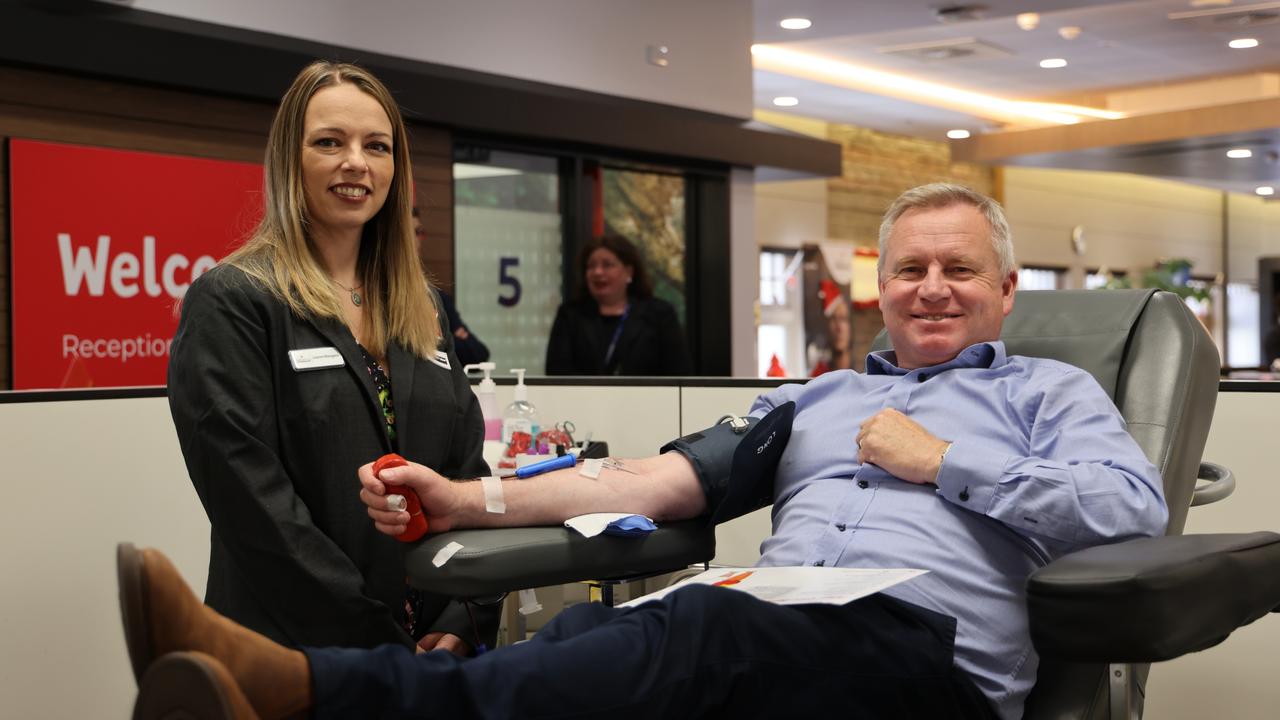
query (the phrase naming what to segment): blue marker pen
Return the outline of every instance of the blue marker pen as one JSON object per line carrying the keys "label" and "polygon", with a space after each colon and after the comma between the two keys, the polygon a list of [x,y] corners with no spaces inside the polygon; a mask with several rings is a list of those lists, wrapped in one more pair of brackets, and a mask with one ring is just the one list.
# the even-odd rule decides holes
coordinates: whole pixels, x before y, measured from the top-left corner
{"label": "blue marker pen", "polygon": [[564,455],[530,464],[520,468],[516,469],[515,474],[516,478],[525,479],[540,474],[558,469],[567,468],[574,466],[577,460],[576,453],[569,452]]}

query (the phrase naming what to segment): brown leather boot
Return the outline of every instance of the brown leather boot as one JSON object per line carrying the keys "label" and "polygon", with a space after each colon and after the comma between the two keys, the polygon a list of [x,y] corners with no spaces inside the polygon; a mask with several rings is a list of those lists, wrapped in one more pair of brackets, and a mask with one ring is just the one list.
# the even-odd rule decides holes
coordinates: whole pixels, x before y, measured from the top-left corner
{"label": "brown leather boot", "polygon": [[311,706],[311,685],[309,667],[303,653],[282,646],[229,620],[206,606],[197,598],[168,559],[155,549],[138,550],[130,543],[120,543],[117,553],[120,599],[127,645],[135,675],[140,681],[150,666],[164,654],[182,651],[198,651],[214,657],[226,668],[257,714],[266,720],[302,715]]}
{"label": "brown leather boot", "polygon": [[225,666],[211,656],[196,652],[177,652],[165,655],[152,664],[141,680],[132,720],[258,720],[258,716]]}

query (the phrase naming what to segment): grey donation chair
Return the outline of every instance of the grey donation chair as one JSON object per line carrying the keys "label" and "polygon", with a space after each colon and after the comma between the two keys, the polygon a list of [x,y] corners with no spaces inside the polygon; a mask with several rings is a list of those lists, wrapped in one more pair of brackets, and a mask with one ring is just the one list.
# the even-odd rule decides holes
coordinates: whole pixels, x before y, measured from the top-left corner
{"label": "grey donation chair", "polygon": [[[1140,717],[1148,664],[1217,645],[1234,629],[1280,607],[1280,534],[1255,533],[1145,539],[1095,548],[1060,559],[1033,574],[1026,586],[1033,641],[1043,660],[1025,715],[1029,720]],[[1168,535],[1180,536],[1189,507],[1225,497],[1232,487],[1229,472],[1201,461],[1217,394],[1219,358],[1203,327],[1175,295],[1155,291],[1114,290],[1020,292],[1002,335],[1010,353],[1059,359],[1091,372],[1120,408],[1132,435],[1163,475],[1170,517]],[[578,538],[561,528],[523,528],[450,532],[428,538],[409,552],[406,562],[411,584],[455,596],[476,597],[528,587],[660,571],[709,559],[714,553],[714,537],[708,523],[696,519],[667,526],[645,538]],[[438,550],[453,540],[465,547],[439,569],[430,562]],[[1200,475],[1214,483],[1195,488]]]}

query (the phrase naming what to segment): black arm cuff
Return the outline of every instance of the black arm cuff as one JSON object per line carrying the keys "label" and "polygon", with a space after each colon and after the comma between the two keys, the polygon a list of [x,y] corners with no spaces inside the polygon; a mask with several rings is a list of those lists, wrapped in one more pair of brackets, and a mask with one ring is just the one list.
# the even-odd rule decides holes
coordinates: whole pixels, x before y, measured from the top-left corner
{"label": "black arm cuff", "polygon": [[719,524],[766,506],[773,501],[773,486],[777,465],[789,439],[795,411],[795,402],[786,402],[759,419],[747,418],[747,427],[735,429],[732,423],[724,422],[673,441],[663,446],[659,452],[677,451],[688,459],[694,468],[706,498],[711,524]]}

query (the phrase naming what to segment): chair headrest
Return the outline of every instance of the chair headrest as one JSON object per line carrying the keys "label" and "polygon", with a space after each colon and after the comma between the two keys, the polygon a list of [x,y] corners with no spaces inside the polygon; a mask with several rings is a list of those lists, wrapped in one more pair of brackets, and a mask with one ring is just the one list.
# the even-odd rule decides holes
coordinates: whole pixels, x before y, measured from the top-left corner
{"label": "chair headrest", "polygon": [[[1001,336],[1010,355],[1052,358],[1078,367],[1092,374],[1114,401],[1121,362],[1133,328],[1155,290],[1083,290],[1021,291],[1016,294],[1014,308],[1003,324]],[[885,331],[881,331],[873,343],[873,350],[888,349],[890,345]]]}

